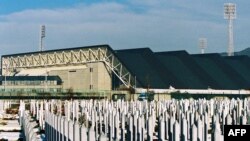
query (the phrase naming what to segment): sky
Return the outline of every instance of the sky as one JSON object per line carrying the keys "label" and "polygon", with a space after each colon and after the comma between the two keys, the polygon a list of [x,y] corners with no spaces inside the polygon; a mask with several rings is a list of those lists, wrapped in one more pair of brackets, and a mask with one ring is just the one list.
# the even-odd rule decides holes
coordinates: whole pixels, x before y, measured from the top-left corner
{"label": "sky", "polygon": [[44,46],[45,50],[87,46],[93,45],[108,44],[114,49],[123,49],[149,47],[154,51],[168,51],[185,50],[192,54],[199,53],[198,42],[199,38],[207,38],[207,44],[206,53],[218,53],[227,51],[228,41],[228,21],[223,18],[223,7],[224,3],[236,3],[237,13],[237,18],[234,22],[234,45],[235,51],[240,51],[250,46],[250,33],[249,29],[250,23],[250,8],[249,10],[250,1],[246,0],[147,0],[0,0],[0,55],[38,51],[39,47],[40,25],[46,25],[46,36],[44,40]]}

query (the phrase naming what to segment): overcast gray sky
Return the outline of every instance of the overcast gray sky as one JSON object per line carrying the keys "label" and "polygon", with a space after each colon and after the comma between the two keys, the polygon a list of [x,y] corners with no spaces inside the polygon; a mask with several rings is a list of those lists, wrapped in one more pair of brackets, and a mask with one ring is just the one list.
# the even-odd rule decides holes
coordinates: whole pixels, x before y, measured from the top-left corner
{"label": "overcast gray sky", "polygon": [[249,15],[250,11],[249,7],[250,1],[246,0],[234,0],[230,1],[224,0],[119,0],[52,0],[31,0],[2,0],[0,4],[0,55],[36,51],[38,51],[39,43],[39,32],[41,24],[46,24],[45,50],[66,48],[102,44],[108,44],[114,49],[123,49],[132,48],[149,47],[154,51],[163,51],[186,50],[190,53],[199,53],[198,40],[201,36],[207,38],[208,43],[208,47],[205,52],[223,52],[227,51],[228,34],[227,28],[228,22],[223,17],[223,4],[226,2],[232,2],[237,4],[237,18],[234,22],[235,51],[240,51],[250,46],[250,33],[249,29],[250,23]]}

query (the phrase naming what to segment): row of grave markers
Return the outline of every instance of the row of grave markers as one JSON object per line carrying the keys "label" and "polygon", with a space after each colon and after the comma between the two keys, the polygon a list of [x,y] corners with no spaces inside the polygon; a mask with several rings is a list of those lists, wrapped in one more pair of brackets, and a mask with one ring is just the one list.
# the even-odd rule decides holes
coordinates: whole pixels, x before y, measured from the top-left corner
{"label": "row of grave markers", "polygon": [[4,113],[6,109],[10,108],[10,107],[12,103],[11,101],[7,100],[0,100],[0,114]]}
{"label": "row of grave markers", "polygon": [[144,101],[116,101],[118,102],[103,100],[99,101],[89,100],[78,100],[62,101],[58,100],[42,101],[38,101],[32,100],[30,103],[30,115],[36,117],[41,128],[45,130],[45,135],[47,140],[60,141],[72,140],[77,141],[109,140],[126,141],[124,140],[138,141],[151,140],[168,141],[186,141],[190,140],[195,141],[219,141],[223,140],[223,125],[228,124],[238,125],[243,124],[248,124],[250,120],[249,111],[249,101],[246,99],[242,100],[238,99],[226,100],[210,100],[201,99],[197,100],[174,100],[154,101],[150,102]]}

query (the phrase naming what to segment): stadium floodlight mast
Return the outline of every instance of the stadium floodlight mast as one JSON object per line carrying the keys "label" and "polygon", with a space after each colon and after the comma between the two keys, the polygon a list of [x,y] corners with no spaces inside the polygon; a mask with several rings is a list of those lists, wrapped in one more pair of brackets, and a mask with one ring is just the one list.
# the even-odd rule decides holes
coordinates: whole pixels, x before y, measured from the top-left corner
{"label": "stadium floodlight mast", "polygon": [[43,51],[44,49],[43,39],[45,38],[45,25],[41,25],[40,30],[40,44],[39,51]]}
{"label": "stadium floodlight mast", "polygon": [[233,33],[233,20],[236,19],[236,4],[232,3],[224,3],[224,19],[227,19],[229,21],[228,30],[229,35],[228,38],[228,56],[233,56],[234,54],[234,48]]}
{"label": "stadium floodlight mast", "polygon": [[[40,52],[44,51],[44,42],[43,44],[44,40],[43,40],[45,37],[45,28],[46,30],[45,25],[41,25],[40,28],[40,43],[39,50]],[[45,74],[44,87],[44,91],[47,92],[48,88],[48,78],[47,80],[48,75],[47,66],[45,65],[46,70]]]}
{"label": "stadium floodlight mast", "polygon": [[207,39],[205,38],[199,38],[199,47],[201,50],[201,54],[204,54],[205,52],[205,48],[207,48]]}

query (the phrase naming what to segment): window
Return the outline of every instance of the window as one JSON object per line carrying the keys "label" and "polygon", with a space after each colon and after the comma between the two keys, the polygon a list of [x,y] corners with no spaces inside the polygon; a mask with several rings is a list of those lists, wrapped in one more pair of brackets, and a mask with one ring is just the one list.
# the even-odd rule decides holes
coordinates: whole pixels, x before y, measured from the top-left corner
{"label": "window", "polygon": [[90,89],[93,89],[93,85],[90,85]]}
{"label": "window", "polygon": [[91,72],[93,72],[93,68],[91,66],[90,71]]}

